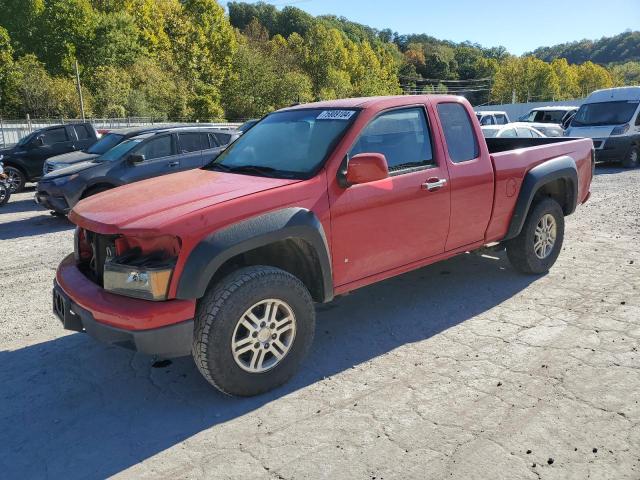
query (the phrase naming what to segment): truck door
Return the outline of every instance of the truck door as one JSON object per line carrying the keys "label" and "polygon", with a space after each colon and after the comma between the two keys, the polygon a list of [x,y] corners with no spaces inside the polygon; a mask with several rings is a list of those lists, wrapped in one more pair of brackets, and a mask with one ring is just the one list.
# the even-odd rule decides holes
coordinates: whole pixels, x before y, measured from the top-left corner
{"label": "truck door", "polygon": [[445,249],[449,251],[483,240],[492,213],[494,193],[494,175],[492,162],[486,147],[480,148],[480,141],[484,141],[480,129],[472,122],[469,112],[462,103],[444,101],[437,104],[436,109],[446,145],[445,154],[447,158],[451,192],[451,215],[449,233]]}
{"label": "truck door", "polygon": [[431,131],[424,106],[391,110],[381,113],[366,126],[350,150],[349,157],[362,153],[381,153],[385,155],[391,174],[388,178],[339,190],[331,204],[332,250],[336,287],[415,262],[443,252],[449,226],[449,192],[447,169],[439,155],[434,154]]}
{"label": "truck door", "polygon": [[28,154],[25,159],[29,177],[38,177],[42,175],[42,170],[44,162],[47,158],[69,152],[73,150],[73,144],[75,139],[69,135],[65,126],[58,126],[60,127],[50,128],[41,132],[30,142]]}

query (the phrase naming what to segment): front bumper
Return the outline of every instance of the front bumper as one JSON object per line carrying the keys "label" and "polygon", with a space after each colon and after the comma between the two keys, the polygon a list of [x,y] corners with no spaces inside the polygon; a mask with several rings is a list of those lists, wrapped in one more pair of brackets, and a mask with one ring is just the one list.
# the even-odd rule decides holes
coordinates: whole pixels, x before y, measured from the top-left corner
{"label": "front bumper", "polygon": [[51,195],[47,192],[43,190],[37,190],[34,199],[36,203],[42,206],[47,209],[60,213],[65,214],[69,214],[70,208],[65,197],[55,196]]}
{"label": "front bumper", "polygon": [[67,330],[84,331],[97,340],[109,344],[114,344],[150,355],[156,355],[168,358],[190,355],[194,327],[195,301],[187,300],[171,300],[163,302],[153,302],[125,297],[107,292],[87,278],[76,266],[74,258],[72,254],[59,265],[53,290],[53,310]]}
{"label": "front bumper", "polygon": [[615,136],[602,139],[594,139],[594,145],[601,145],[601,147],[596,149],[596,162],[622,162],[629,150],[633,142],[633,136],[624,135],[622,136]]}

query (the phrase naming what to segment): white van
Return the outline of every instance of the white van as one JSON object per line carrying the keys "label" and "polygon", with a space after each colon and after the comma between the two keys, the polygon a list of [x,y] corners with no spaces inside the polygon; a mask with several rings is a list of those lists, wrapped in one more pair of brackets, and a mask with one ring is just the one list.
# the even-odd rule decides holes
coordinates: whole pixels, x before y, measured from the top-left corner
{"label": "white van", "polygon": [[571,137],[587,137],[593,139],[597,161],[620,162],[624,167],[629,168],[637,167],[640,163],[640,86],[600,90],[593,92],[585,101],[576,114],[565,134]]}

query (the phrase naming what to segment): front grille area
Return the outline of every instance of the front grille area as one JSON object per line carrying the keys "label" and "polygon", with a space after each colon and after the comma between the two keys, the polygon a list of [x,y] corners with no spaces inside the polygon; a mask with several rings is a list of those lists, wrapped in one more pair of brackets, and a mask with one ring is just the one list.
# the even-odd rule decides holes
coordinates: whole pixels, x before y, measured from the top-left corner
{"label": "front grille area", "polygon": [[[115,237],[103,235],[84,230],[82,236],[85,237],[76,241],[75,250],[76,248],[76,258],[78,261],[78,266],[83,273],[91,280],[101,286],[103,286],[104,265],[107,260],[115,255]],[[85,247],[88,247],[88,252],[83,255],[80,242],[84,241]]]}

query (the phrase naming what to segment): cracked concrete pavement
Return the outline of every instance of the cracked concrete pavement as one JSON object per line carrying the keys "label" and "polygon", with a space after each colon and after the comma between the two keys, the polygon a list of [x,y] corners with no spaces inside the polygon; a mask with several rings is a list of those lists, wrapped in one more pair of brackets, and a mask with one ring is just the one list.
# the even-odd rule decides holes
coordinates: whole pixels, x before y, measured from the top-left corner
{"label": "cracked concrete pavement", "polygon": [[97,343],[85,335],[64,332],[50,310],[51,283],[57,263],[72,249],[72,228],[65,220],[51,217],[32,202],[33,191],[17,195],[0,212],[0,478],[124,478],[405,479],[409,478],[500,479],[640,479],[640,253],[640,172],[598,166],[591,200],[568,219],[564,251],[548,276],[530,277],[517,274],[503,256],[464,255],[358,291],[318,308],[318,327],[312,352],[294,381],[272,393],[248,400],[223,397],[202,379],[189,357],[154,366],[154,359]]}

